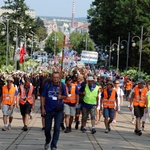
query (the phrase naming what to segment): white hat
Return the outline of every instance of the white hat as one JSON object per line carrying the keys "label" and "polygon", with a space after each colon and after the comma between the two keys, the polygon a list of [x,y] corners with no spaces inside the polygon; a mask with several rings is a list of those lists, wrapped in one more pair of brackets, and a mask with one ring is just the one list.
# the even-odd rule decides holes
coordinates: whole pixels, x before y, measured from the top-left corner
{"label": "white hat", "polygon": [[91,76],[89,76],[87,80],[89,81],[93,81],[95,79]]}
{"label": "white hat", "polygon": [[14,82],[14,79],[12,77],[8,77],[7,80],[7,81],[11,81]]}

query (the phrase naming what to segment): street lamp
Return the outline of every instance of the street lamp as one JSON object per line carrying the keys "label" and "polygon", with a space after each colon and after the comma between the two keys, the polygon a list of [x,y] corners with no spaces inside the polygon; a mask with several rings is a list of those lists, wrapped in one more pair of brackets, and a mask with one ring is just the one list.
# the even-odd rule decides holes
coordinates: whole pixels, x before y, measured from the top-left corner
{"label": "street lamp", "polygon": [[[110,59],[110,46],[108,45],[106,45],[104,49],[105,53],[106,52],[108,51],[108,47],[109,49],[109,55],[106,56],[108,56],[107,59],[109,56],[109,61]],[[110,68],[110,60],[109,62],[109,70]],[[107,66],[106,64],[105,66]],[[107,62],[106,63],[107,65]]]}
{"label": "street lamp", "polygon": [[126,63],[126,72],[128,69],[128,65],[129,53],[130,39],[130,31],[128,34],[128,40],[122,40],[121,43],[121,49],[124,49],[124,44],[122,43],[126,43],[127,47],[126,54],[127,54]]}
{"label": "street lamp", "polygon": [[83,42],[85,42],[85,49],[87,52],[88,48],[88,36],[87,33],[85,39],[83,39]]}
{"label": "street lamp", "polygon": [[139,64],[138,77],[139,79],[141,72],[141,61],[142,53],[142,49],[143,35],[143,27],[142,25],[141,32],[141,37],[137,36],[132,37],[132,46],[135,47],[136,45],[134,38],[135,40],[135,38],[138,39],[140,43],[139,48],[139,55],[140,53],[139,60]]}
{"label": "street lamp", "polygon": [[57,38],[56,33],[55,31],[54,33],[54,37],[52,37],[52,39],[54,42],[54,57],[56,54],[56,44],[59,39]]}
{"label": "street lamp", "polygon": [[[32,59],[33,48],[34,40],[34,36],[35,34],[32,30],[30,36],[31,34],[31,41],[29,37],[29,42],[31,42],[31,51],[30,56]],[[26,47],[26,33],[25,36],[24,40],[25,38],[25,49]]]}
{"label": "street lamp", "polygon": [[111,56],[112,48],[111,50],[112,41],[110,41],[110,45],[107,45],[105,46],[105,50],[106,52],[108,47],[109,49],[109,70],[110,68],[111,60]]}
{"label": "street lamp", "polygon": [[17,27],[15,32],[15,30],[10,31],[9,34],[9,36],[11,32],[14,32],[16,34],[14,38],[14,41],[16,41],[16,45],[15,54],[15,70],[17,70],[17,58],[16,58],[18,47],[18,29]]}
{"label": "street lamp", "polygon": [[114,46],[118,47],[117,48],[117,73],[119,69],[119,58],[120,44],[120,37],[118,37],[118,43],[113,43],[111,47],[112,50],[114,50]]}

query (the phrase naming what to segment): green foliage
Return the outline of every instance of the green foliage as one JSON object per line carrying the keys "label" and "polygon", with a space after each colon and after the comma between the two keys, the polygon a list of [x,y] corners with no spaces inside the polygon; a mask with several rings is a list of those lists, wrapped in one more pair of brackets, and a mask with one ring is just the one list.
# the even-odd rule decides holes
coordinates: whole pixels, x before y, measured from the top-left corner
{"label": "green foliage", "polygon": [[[10,72],[12,72],[14,70],[14,66],[13,66],[10,64],[9,63],[7,71]],[[3,65],[2,64],[1,69],[4,73],[6,71],[6,67],[7,66]]]}
{"label": "green foliage", "polygon": [[47,35],[47,31],[44,25],[44,24],[43,20],[38,17],[35,22],[35,23],[37,27],[36,34],[38,35],[39,41],[41,41],[45,39]]}
{"label": "green foliage", "polygon": [[[120,0],[94,0],[91,5],[91,7],[88,11],[88,15],[87,17],[89,24],[90,22],[89,30],[90,36],[97,45],[108,45],[112,40],[112,43],[116,43],[119,36],[121,37],[121,40],[127,40],[128,34],[130,31],[131,35],[131,41],[129,42],[132,42],[132,37],[136,35],[136,36],[140,36],[141,32],[141,28],[143,25],[144,29],[143,45],[142,58],[142,67],[146,72],[149,65],[150,65],[150,61],[149,48],[150,48],[149,43],[145,42],[147,41],[147,34],[149,30],[150,32],[150,1],[148,0],[124,0],[126,1]],[[132,66],[137,66],[138,62],[139,55],[138,50],[139,49],[138,45],[134,48],[133,48],[130,43],[129,60],[129,66],[134,67]],[[124,69],[126,65],[126,49],[124,49],[120,51],[120,65],[122,69]],[[112,64],[116,66],[116,56],[117,58],[116,52],[112,52],[113,60]],[[138,39],[136,39],[136,42],[138,42]]]}
{"label": "green foliage", "polygon": [[[27,10],[29,10],[28,6],[26,5],[25,0],[4,0],[5,6],[2,8],[14,10],[14,12],[9,14],[10,13],[4,13],[3,16],[4,19],[3,22],[8,28],[9,36],[9,55],[8,62],[11,63],[10,58],[11,60],[13,56],[14,58],[14,49],[10,48],[16,46],[16,41],[13,40],[13,39],[16,35],[16,27],[18,31],[18,43],[20,47],[20,42],[25,42],[25,37],[26,37],[27,42],[26,40],[27,49],[26,49],[29,55],[31,51],[31,48],[28,46],[31,45],[31,40],[29,42],[27,39],[31,39],[33,37],[37,36],[37,42],[33,41],[33,46],[36,47],[35,42],[36,44],[40,41],[44,39],[45,39],[46,35],[46,29],[45,29],[43,21],[38,18],[36,20],[28,15],[26,13]],[[2,62],[0,65],[3,64],[5,64],[5,61],[3,61],[6,54],[5,55],[6,45],[6,29],[5,31],[5,35],[3,36],[0,35],[1,40],[0,43],[0,47],[2,43],[3,46],[5,46],[1,48],[1,53],[0,57],[2,61]],[[0,24],[0,30],[4,30],[4,25],[2,24]],[[7,19],[9,20],[8,23],[8,27],[7,24]],[[13,64],[12,64],[13,66],[15,65]],[[35,40],[34,38],[32,39]]]}
{"label": "green foliage", "polygon": [[[138,77],[138,72],[135,68],[131,68],[127,71],[125,71],[121,73],[121,74],[125,76],[125,75],[129,75],[127,76],[129,77],[135,81],[137,81]],[[140,75],[140,79],[141,78],[145,80],[150,80],[150,75],[149,75],[146,73],[141,71]]]}
{"label": "green foliage", "polygon": [[86,49],[86,45],[87,43],[87,50],[90,51],[94,51],[94,46],[93,42],[90,38],[88,34],[89,33],[80,34],[82,33],[76,32],[72,32],[70,36],[70,41],[72,45],[73,43],[73,49],[79,53],[79,54],[83,51],[81,50],[85,50]]}
{"label": "green foliage", "polygon": [[26,60],[23,64],[19,64],[20,68],[20,70],[24,71],[28,71],[28,67],[32,68],[33,71],[37,69],[38,63],[36,62],[32,59],[29,58],[27,59]]}
{"label": "green foliage", "polygon": [[0,67],[5,64],[6,64],[6,50],[4,44],[6,43],[1,43],[0,41]]}
{"label": "green foliage", "polygon": [[56,50],[56,54],[60,52],[62,48],[62,46],[58,46],[54,44],[63,44],[64,40],[64,34],[61,32],[54,32],[54,30],[48,38],[47,38],[45,46],[45,51],[47,51],[49,53],[54,53],[54,50]]}

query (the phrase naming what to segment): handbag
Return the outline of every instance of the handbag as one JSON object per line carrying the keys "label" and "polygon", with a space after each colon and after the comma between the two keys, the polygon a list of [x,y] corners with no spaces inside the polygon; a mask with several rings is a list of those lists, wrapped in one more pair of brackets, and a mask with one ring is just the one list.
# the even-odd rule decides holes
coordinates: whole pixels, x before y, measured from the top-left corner
{"label": "handbag", "polygon": [[59,112],[64,110],[64,105],[61,105],[57,106],[54,110],[56,111],[54,112]]}

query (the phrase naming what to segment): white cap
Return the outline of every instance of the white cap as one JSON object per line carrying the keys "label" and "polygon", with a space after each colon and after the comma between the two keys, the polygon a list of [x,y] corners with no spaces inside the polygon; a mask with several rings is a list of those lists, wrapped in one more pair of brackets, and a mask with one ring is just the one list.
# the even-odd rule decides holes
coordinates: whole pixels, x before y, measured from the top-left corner
{"label": "white cap", "polygon": [[89,81],[93,81],[95,79],[91,76],[89,76],[87,80]]}

